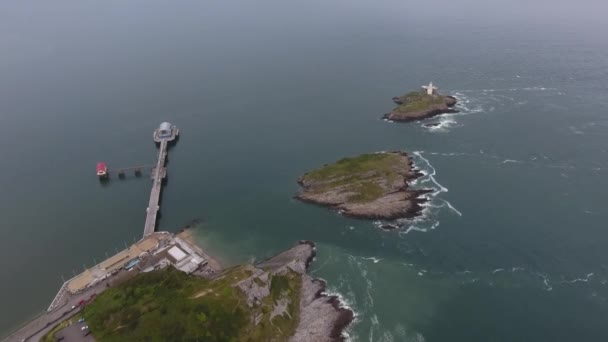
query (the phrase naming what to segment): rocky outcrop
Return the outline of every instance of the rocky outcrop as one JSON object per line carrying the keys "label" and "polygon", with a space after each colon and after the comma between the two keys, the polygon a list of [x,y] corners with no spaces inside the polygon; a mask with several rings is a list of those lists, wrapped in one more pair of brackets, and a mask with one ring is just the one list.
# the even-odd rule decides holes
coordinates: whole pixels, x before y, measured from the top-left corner
{"label": "rocky outcrop", "polygon": [[[295,274],[301,279],[299,288],[290,288],[290,291],[299,291],[299,295],[282,296],[273,301],[267,324],[272,324],[272,320],[279,315],[294,319],[288,309],[294,298],[299,298],[299,303],[295,303],[298,310],[298,320],[293,333],[289,340],[293,342],[301,342],[316,341],[320,342],[343,341],[342,332],[352,322],[354,314],[351,310],[343,307],[336,296],[329,296],[324,293],[327,284],[322,280],[313,278],[307,274],[308,268],[315,256],[315,243],[303,240],[291,248],[254,265],[249,265],[241,270],[250,275],[233,285],[241,290],[247,298],[247,305],[253,309],[260,306],[272,296],[270,287],[273,279],[278,276],[289,274]],[[254,312],[251,318],[252,324],[257,325],[264,321],[264,314]]]}
{"label": "rocky outcrop", "polygon": [[290,340],[292,342],[302,342],[317,341],[321,342],[338,341],[344,340],[342,333],[347,326],[351,323],[354,317],[354,313],[349,309],[342,306],[339,300],[336,296],[329,296],[325,294],[326,284],[323,280],[318,279],[314,279],[308,275],[302,276],[302,287],[300,307],[300,321],[295,333]]}
{"label": "rocky outcrop", "polygon": [[[366,219],[385,219],[390,220],[417,216],[422,209],[421,204],[427,200],[420,196],[430,191],[409,188],[408,182],[420,177],[421,173],[414,168],[412,161],[406,153],[398,151],[383,153],[393,157],[387,164],[387,160],[379,160],[377,168],[373,164],[362,167],[353,164],[352,173],[346,174],[340,173],[330,174],[321,178],[317,177],[309,177],[308,173],[301,177],[298,182],[304,190],[295,197],[299,200],[324,206],[334,209],[347,216]],[[366,157],[365,155],[351,159]]]}
{"label": "rocky outcrop", "polygon": [[413,92],[402,96],[393,98],[393,101],[399,106],[384,115],[384,119],[395,121],[402,121],[406,122],[410,121],[421,120],[445,113],[456,113],[459,111],[453,108],[457,104],[457,100],[454,96],[440,95],[429,95],[418,92]]}
{"label": "rocky outcrop", "polygon": [[314,243],[310,241],[300,241],[297,245],[260,263],[256,264],[256,268],[267,269],[273,273],[280,273],[286,267],[301,274],[302,283],[300,291],[300,302],[299,321],[294,335],[290,338],[290,342],[307,342],[311,341],[326,342],[343,340],[342,333],[347,326],[353,321],[354,314],[350,309],[343,307],[336,296],[329,296],[325,294],[326,284],[323,280],[311,278],[306,272],[316,253]]}

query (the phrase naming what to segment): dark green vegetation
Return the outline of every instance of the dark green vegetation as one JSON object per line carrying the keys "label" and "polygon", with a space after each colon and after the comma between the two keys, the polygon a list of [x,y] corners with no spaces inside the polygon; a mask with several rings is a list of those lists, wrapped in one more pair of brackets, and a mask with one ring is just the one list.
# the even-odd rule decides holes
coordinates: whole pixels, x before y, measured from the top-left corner
{"label": "dark green vegetation", "polygon": [[[185,274],[172,268],[165,270],[142,274],[114,288],[109,289],[96,298],[84,311],[84,316],[94,336],[97,341],[286,341],[293,333],[298,322],[300,286],[302,281],[297,273],[289,272],[285,275],[269,276],[271,295],[264,298],[260,304],[248,308],[246,296],[239,288],[232,285],[251,276],[252,272],[250,268],[240,266],[230,269],[214,280],[210,280]],[[274,305],[281,298],[287,298],[290,302],[285,315],[277,316],[270,320]],[[255,316],[260,318],[257,325],[253,324]]]}
{"label": "dark green vegetation", "polygon": [[393,110],[395,111],[403,113],[413,112],[425,110],[437,105],[445,105],[446,103],[445,97],[440,95],[429,95],[424,92],[420,91],[414,91],[416,92],[411,92],[403,96],[398,99],[401,104]]}
{"label": "dark green vegetation", "polygon": [[390,182],[402,176],[397,171],[403,172],[402,165],[402,158],[399,154],[391,153],[372,153],[350,158],[344,158],[333,164],[323,166],[322,168],[309,172],[302,177],[302,183],[316,183],[313,193],[321,193],[329,189],[340,187],[345,191],[351,193],[348,200],[352,202],[370,202],[384,195],[384,188],[378,184],[378,178],[385,179]]}

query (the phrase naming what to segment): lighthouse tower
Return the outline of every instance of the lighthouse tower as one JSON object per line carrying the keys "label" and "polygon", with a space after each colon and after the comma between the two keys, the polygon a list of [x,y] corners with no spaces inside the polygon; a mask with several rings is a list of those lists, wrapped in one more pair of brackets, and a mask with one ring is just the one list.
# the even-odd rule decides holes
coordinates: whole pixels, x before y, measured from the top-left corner
{"label": "lighthouse tower", "polygon": [[434,95],[437,93],[438,87],[434,86],[432,82],[430,82],[429,85],[422,86],[422,88],[426,90],[427,95]]}

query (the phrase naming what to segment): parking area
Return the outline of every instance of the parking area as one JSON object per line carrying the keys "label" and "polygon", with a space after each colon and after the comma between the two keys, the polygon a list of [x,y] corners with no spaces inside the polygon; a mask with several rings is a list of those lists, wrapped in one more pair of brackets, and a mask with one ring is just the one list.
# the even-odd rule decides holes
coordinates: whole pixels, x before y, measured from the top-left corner
{"label": "parking area", "polygon": [[81,323],[76,323],[69,326],[61,330],[55,334],[55,341],[70,342],[91,342],[95,341],[95,340],[90,332],[87,336],[88,329],[82,330],[86,326],[86,322]]}

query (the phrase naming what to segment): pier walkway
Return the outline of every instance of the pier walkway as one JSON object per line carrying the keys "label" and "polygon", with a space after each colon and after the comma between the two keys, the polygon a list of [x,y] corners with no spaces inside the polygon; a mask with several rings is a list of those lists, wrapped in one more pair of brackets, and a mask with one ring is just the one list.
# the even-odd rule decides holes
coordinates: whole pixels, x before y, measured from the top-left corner
{"label": "pier walkway", "polygon": [[157,163],[152,175],[153,179],[153,183],[148,206],[146,210],[146,219],[144,227],[144,236],[147,236],[155,231],[156,221],[157,215],[160,207],[159,205],[160,195],[162,188],[162,183],[164,176],[166,176],[165,164],[166,156],[167,141],[163,140],[160,145],[160,150]]}
{"label": "pier walkway", "polygon": [[148,206],[146,210],[146,220],[144,226],[144,237],[154,232],[156,226],[157,216],[161,205],[159,205],[163,179],[166,177],[166,170],[165,166],[167,154],[168,143],[177,138],[179,131],[176,126],[172,126],[168,123],[162,123],[159,129],[155,130],[153,137],[155,142],[160,143],[159,153],[156,165],[152,171],[152,178],[153,182]]}

